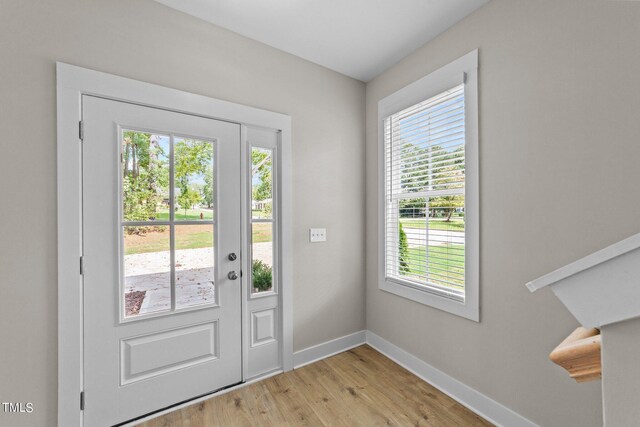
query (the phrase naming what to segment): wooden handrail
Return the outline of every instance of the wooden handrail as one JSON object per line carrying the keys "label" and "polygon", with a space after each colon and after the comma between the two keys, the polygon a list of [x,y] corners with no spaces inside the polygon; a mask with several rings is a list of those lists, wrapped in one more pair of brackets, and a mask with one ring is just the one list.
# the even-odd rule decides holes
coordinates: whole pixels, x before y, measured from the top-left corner
{"label": "wooden handrail", "polygon": [[557,346],[551,353],[549,357],[555,363],[567,370],[570,376],[578,382],[585,382],[595,380],[601,378],[601,338],[600,331],[594,328],[590,329],[579,327]]}

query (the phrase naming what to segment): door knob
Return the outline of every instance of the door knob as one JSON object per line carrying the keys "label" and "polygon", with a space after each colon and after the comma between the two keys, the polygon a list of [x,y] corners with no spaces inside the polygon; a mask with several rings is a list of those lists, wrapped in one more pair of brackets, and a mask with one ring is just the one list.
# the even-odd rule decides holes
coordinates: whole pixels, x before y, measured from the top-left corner
{"label": "door knob", "polygon": [[229,280],[236,280],[238,277],[238,273],[237,275],[236,271],[230,271],[227,276]]}
{"label": "door knob", "polygon": [[237,259],[237,255],[233,252],[228,255],[228,259],[231,261],[235,261]]}

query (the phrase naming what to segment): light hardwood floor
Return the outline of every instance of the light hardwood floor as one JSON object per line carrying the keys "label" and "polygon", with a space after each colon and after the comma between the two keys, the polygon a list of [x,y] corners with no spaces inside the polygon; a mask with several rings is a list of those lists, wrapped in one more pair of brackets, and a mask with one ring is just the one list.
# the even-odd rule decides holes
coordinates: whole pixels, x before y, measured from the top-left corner
{"label": "light hardwood floor", "polygon": [[364,345],[287,373],[281,374],[142,423],[144,427],[176,426],[181,427],[220,426],[433,426],[492,426],[488,422],[368,346]]}

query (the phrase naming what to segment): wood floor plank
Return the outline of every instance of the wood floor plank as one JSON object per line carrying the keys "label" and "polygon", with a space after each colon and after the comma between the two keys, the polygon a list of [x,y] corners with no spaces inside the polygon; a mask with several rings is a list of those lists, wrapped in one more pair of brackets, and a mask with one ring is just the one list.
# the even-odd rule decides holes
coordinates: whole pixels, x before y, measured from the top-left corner
{"label": "wood floor plank", "polygon": [[367,345],[364,345],[348,351],[287,373],[281,374],[139,424],[143,427],[276,426],[407,426],[492,426],[490,423]]}
{"label": "wood floor plank", "polygon": [[[244,426],[248,427],[252,425],[255,415],[247,411],[247,409],[255,407],[254,401],[249,402],[245,401],[247,397],[242,393],[242,388],[220,396],[220,399],[215,398],[204,403],[214,403],[210,405],[207,405],[208,409],[207,414],[212,423],[206,425],[229,425]],[[253,399],[254,395],[250,393],[249,397]]]}
{"label": "wood floor plank", "polygon": [[286,374],[274,377],[273,380],[266,383],[267,388],[272,394],[277,405],[286,416],[288,424],[292,426],[314,426],[323,424],[320,419],[313,410],[301,391],[294,387],[290,379],[290,375]]}
{"label": "wood floor plank", "polygon": [[307,398],[310,403],[312,408],[325,425],[351,426],[358,422],[355,415],[344,401],[337,397],[326,388],[318,381],[318,377],[322,372],[315,366],[310,365],[308,366],[294,370],[294,377],[293,382],[299,387],[303,389],[303,393]]}
{"label": "wood floor plank", "polygon": [[[350,362],[355,368],[363,370],[368,377],[377,377],[372,384],[378,387],[391,398],[403,404],[405,411],[412,407],[422,419],[418,418],[416,425],[454,425],[477,426],[490,426],[491,424],[446,395],[389,359],[380,356],[378,352],[370,347],[365,345],[344,353],[345,357],[351,355],[357,359]],[[404,387],[397,387],[399,381]]]}
{"label": "wood floor plank", "polygon": [[408,405],[399,405],[391,399],[380,389],[376,387],[375,382],[369,380],[373,377],[368,377],[358,370],[347,353],[343,353],[337,357],[327,359],[326,362],[332,369],[340,374],[340,378],[347,384],[351,383],[356,385],[350,391],[351,394],[364,400],[367,406],[373,406],[381,410],[393,425],[412,425],[416,424],[411,420],[415,417],[407,413]]}
{"label": "wood floor plank", "polygon": [[[470,420],[475,414],[452,399],[387,358],[382,357],[374,350],[367,346],[363,346],[342,354],[349,359],[347,363],[355,369],[360,370],[366,378],[375,377],[376,381],[371,383],[390,399],[406,411],[413,413],[414,425],[474,425],[484,426],[491,425],[479,417],[480,422]],[[404,387],[397,387],[398,383],[404,384]],[[452,412],[452,408],[459,409]]]}
{"label": "wood floor plank", "polygon": [[[363,359],[359,356],[352,353],[356,360],[346,360],[353,371],[353,375],[359,376],[363,379],[372,378],[376,380],[368,383],[369,392],[375,395],[376,400],[384,403],[387,408],[403,417],[401,425],[410,425],[422,426],[433,425],[428,420],[438,421],[434,417],[430,415],[428,410],[425,411],[424,405],[418,404],[400,393],[398,389],[397,376],[393,381],[389,381],[382,371],[376,371],[367,366],[367,361]],[[409,395],[419,396],[414,390]],[[349,354],[345,354],[345,358],[349,358]],[[415,400],[419,401],[419,397]]]}
{"label": "wood floor plank", "polygon": [[358,425],[375,426],[382,426],[393,425],[387,411],[371,399],[366,393],[362,393],[363,387],[349,378],[336,371],[325,361],[321,361],[313,368],[322,369],[327,375],[318,378],[319,382],[336,398],[339,399],[342,404],[346,405],[347,409],[354,417]]}

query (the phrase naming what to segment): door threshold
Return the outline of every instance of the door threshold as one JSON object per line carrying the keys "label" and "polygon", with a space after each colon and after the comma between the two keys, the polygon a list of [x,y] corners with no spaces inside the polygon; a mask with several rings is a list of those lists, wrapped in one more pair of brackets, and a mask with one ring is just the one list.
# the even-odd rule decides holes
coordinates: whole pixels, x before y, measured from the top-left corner
{"label": "door threshold", "polygon": [[277,370],[266,373],[246,381],[244,381],[220,388],[214,391],[200,395],[184,401],[179,402],[158,410],[124,422],[113,426],[114,427],[132,427],[144,422],[161,416],[166,414],[203,401],[223,395],[227,393],[246,386],[285,372],[281,369],[277,369]]}
{"label": "door threshold", "polygon": [[132,426],[147,419],[151,419],[159,416],[161,412],[164,413],[170,412],[176,409],[180,406],[186,406],[202,399],[208,398],[216,394],[222,394],[228,389],[245,384],[243,382],[239,382],[198,396],[182,401],[132,419],[112,426],[115,427]]}

